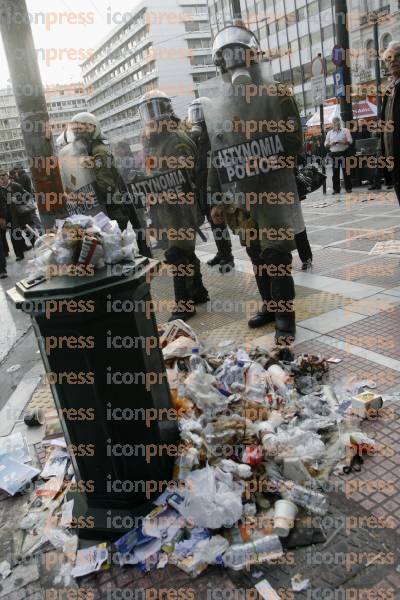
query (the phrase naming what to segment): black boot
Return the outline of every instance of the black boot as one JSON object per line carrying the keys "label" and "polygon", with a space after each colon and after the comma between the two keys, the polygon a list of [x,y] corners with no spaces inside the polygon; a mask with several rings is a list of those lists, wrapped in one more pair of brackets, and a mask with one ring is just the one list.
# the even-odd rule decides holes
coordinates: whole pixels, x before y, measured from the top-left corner
{"label": "black boot", "polygon": [[271,323],[275,321],[275,314],[268,311],[268,307],[264,303],[262,309],[255,314],[248,322],[248,326],[251,328],[258,328],[266,325]]}
{"label": "black boot", "polygon": [[221,258],[219,254],[217,253],[213,258],[207,261],[207,265],[213,267],[220,264],[221,260]]}
{"label": "black boot", "polygon": [[[259,328],[275,321],[275,313],[269,312],[268,305],[272,298],[271,296],[270,279],[265,269],[265,265],[259,261],[258,256],[253,264],[256,282],[260,294],[263,301],[263,306],[248,322],[248,326],[251,328]],[[249,254],[251,259],[252,254]]]}
{"label": "black boot", "polygon": [[186,321],[196,314],[193,300],[190,293],[192,286],[193,277],[188,272],[190,268],[190,262],[187,256],[180,248],[174,247],[169,247],[165,253],[165,262],[176,267],[176,274],[173,278],[175,301],[175,306],[169,321],[179,319]]}
{"label": "black boot", "polygon": [[190,282],[191,287],[190,294],[190,298],[193,300],[194,304],[205,304],[210,300],[208,291],[203,284],[202,276],[201,272],[200,261],[194,253],[191,263],[194,269],[194,273],[193,277]]}
{"label": "black boot", "polygon": [[187,277],[180,275],[175,275],[173,278],[175,301],[175,305],[170,318],[169,321],[180,319],[186,322],[188,320],[196,314],[196,312],[193,300],[189,298],[187,282]]}
{"label": "black boot", "polygon": [[295,292],[294,282],[292,276],[288,276],[275,277],[271,278],[271,288],[272,296],[277,304],[278,309],[275,314],[275,337],[278,345],[290,345],[295,341],[296,330],[294,304]]}

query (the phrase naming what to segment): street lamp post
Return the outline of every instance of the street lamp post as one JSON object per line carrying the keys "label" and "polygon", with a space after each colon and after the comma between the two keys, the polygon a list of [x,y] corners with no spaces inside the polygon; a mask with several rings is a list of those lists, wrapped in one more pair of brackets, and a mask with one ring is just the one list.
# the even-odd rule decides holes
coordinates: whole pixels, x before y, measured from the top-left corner
{"label": "street lamp post", "polygon": [[379,44],[378,26],[379,16],[376,10],[371,14],[370,19],[373,24],[374,50],[375,48],[375,69],[376,89],[376,93],[377,111],[378,119],[381,112],[382,99],[381,92],[381,71],[380,67]]}
{"label": "street lamp post", "polygon": [[350,65],[348,64],[349,56],[349,34],[347,26],[348,22],[348,17],[347,0],[335,0],[334,6],[335,10],[335,20],[337,44],[341,46],[344,58],[343,65],[343,82],[345,90],[344,96],[340,98],[340,102],[341,118],[346,124],[353,120],[353,113],[351,99],[351,76]]}

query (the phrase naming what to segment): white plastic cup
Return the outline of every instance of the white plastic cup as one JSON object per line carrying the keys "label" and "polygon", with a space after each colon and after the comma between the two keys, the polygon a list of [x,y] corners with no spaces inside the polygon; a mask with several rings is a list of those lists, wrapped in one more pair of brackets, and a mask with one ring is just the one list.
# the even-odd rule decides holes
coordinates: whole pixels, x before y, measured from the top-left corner
{"label": "white plastic cup", "polygon": [[289,500],[282,499],[277,501],[274,506],[275,511],[274,522],[274,533],[281,538],[288,537],[290,531],[294,526],[295,518],[298,512],[298,508],[294,503]]}
{"label": "white plastic cup", "polygon": [[274,431],[284,422],[284,420],[280,412],[278,411],[272,411],[268,419],[268,423],[273,427]]}

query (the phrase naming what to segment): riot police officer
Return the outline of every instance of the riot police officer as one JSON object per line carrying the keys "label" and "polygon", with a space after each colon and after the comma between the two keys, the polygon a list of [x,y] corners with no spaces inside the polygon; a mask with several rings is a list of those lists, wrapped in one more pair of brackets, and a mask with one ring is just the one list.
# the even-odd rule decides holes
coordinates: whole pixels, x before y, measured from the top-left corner
{"label": "riot police officer", "polygon": [[[67,144],[60,154],[62,168],[69,151],[72,155],[77,153],[78,145],[83,149],[82,158],[79,162],[81,168],[91,170],[94,176],[94,186],[98,203],[103,211],[111,218],[117,221],[121,229],[125,229],[129,219],[129,200],[123,196],[124,191],[121,178],[115,166],[113,157],[108,140],[102,135],[101,126],[95,115],[87,112],[80,112],[72,118],[65,135]],[[70,150],[70,143],[75,145]]]}
{"label": "riot police officer", "polygon": [[[56,142],[61,147],[60,156],[67,157],[69,152],[73,154],[77,152],[76,144],[80,144],[84,151],[85,159],[80,160],[80,166],[85,169],[91,169],[94,176],[94,183],[96,198],[101,209],[112,219],[117,221],[121,230],[125,229],[130,220],[137,236],[138,247],[141,254],[151,257],[151,250],[147,244],[145,226],[140,217],[138,207],[134,205],[132,197],[128,191],[125,183],[115,164],[114,158],[108,141],[102,134],[100,122],[93,113],[83,112],[72,117],[68,130],[64,133],[64,140],[61,135]],[[71,145],[75,146],[69,150]]]}
{"label": "riot police officer", "polygon": [[187,320],[195,314],[195,304],[206,303],[209,299],[208,291],[203,284],[199,260],[195,253],[196,234],[203,219],[194,190],[194,177],[197,155],[195,144],[185,132],[179,128],[180,119],[174,112],[170,98],[163,91],[153,90],[142,97],[138,107],[144,128],[147,181],[133,183],[137,192],[141,189],[146,196],[147,204],[151,203],[158,213],[158,221],[167,236],[168,247],[165,253],[165,262],[171,266],[173,277],[175,304],[170,320],[178,319]]}
{"label": "riot police officer", "polygon": [[195,183],[201,209],[209,222],[211,226],[215,243],[217,248],[217,254],[206,263],[212,267],[219,265],[220,273],[226,273],[230,271],[234,268],[234,258],[232,254],[232,245],[228,228],[225,223],[218,225],[214,223],[211,217],[211,207],[207,201],[207,182],[210,153],[210,143],[204,116],[202,104],[211,101],[205,97],[196,99],[189,105],[188,112],[188,120],[191,125],[190,137],[196,143],[198,154],[198,159],[196,164]]}
{"label": "riot police officer", "polygon": [[238,234],[252,262],[257,284],[263,303],[262,310],[249,321],[249,326],[253,328],[274,322],[277,343],[291,343],[295,336],[294,288],[291,251],[295,249],[294,214],[293,206],[298,200],[294,171],[296,157],[303,145],[299,114],[291,92],[287,87],[274,81],[268,71],[269,65],[260,59],[261,52],[258,40],[254,34],[241,25],[231,25],[220,31],[215,38],[213,49],[213,61],[220,68],[221,76],[201,86],[201,93],[213,99],[211,110],[205,107],[205,115],[212,151],[208,183],[213,219],[217,224],[227,220],[229,226]]}

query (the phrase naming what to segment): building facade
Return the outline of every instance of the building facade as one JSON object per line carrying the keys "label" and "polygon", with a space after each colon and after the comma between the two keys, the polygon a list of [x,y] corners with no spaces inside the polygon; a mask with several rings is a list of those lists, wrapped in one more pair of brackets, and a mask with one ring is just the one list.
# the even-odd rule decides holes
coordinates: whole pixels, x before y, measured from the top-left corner
{"label": "building facade", "polygon": [[[21,163],[28,167],[20,121],[12,88],[0,89],[0,168],[8,171],[13,168],[16,164]],[[82,84],[64,84],[66,85],[48,86],[45,90],[48,111],[54,140],[60,134],[72,116],[78,112],[87,110],[86,96]]]}
{"label": "building facade", "polygon": [[[318,108],[314,105],[311,79],[312,75],[311,66],[312,61],[320,52],[326,61],[327,98],[334,96],[333,74],[336,68],[332,61],[332,50],[336,42],[334,10],[334,2],[330,0],[209,0],[210,23],[213,36],[235,18],[241,17],[245,24],[257,34],[266,58],[270,59],[274,77],[282,81],[293,85],[294,93],[303,117],[309,117]],[[400,39],[399,0],[348,0],[351,48],[373,48],[372,26],[368,21],[368,12],[378,9],[382,14],[387,14],[387,18],[382,20],[379,25],[379,39],[381,46],[385,46],[393,39]],[[352,57],[351,63],[353,75],[360,81],[374,79],[372,62],[360,51],[360,57]],[[361,73],[362,69],[371,71]]]}
{"label": "building facade", "polygon": [[141,125],[137,110],[138,103],[143,94],[153,89],[161,89],[171,97],[176,113],[182,118],[186,117],[188,105],[197,94],[197,85],[206,79],[215,76],[216,72],[211,56],[211,37],[206,0],[158,0],[141,2],[132,12],[126,15],[123,23],[117,26],[96,48],[92,56],[83,63],[82,70],[84,84],[87,90],[90,110],[99,118],[103,131],[111,142],[127,141],[134,151],[140,139]]}

